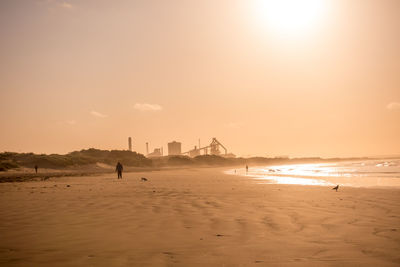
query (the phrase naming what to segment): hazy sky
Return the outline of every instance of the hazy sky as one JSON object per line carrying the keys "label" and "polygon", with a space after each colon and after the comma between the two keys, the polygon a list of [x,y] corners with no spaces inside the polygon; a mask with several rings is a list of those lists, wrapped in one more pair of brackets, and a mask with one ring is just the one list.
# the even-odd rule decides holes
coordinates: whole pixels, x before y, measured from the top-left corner
{"label": "hazy sky", "polygon": [[0,151],[63,153],[90,147],[105,149],[127,149],[127,137],[132,135],[134,151],[145,152],[145,142],[149,142],[151,148],[162,146],[173,140],[182,141],[184,151],[197,145],[199,137],[204,145],[216,137],[236,155],[287,156],[359,156],[400,154],[400,0],[305,0],[300,6],[292,0],[279,1],[284,5],[265,0],[157,0],[124,1],[84,0],[59,1],[55,0],[1,0],[0,5]]}

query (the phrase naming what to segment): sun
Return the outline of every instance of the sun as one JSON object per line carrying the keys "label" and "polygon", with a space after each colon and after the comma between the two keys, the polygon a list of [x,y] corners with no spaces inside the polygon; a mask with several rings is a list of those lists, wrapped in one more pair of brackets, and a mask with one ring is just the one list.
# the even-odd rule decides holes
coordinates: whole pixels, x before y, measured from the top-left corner
{"label": "sun", "polygon": [[325,15],[327,7],[327,0],[255,0],[254,5],[254,17],[258,26],[267,27],[268,30],[276,32],[283,35],[294,35],[303,34],[318,27]]}

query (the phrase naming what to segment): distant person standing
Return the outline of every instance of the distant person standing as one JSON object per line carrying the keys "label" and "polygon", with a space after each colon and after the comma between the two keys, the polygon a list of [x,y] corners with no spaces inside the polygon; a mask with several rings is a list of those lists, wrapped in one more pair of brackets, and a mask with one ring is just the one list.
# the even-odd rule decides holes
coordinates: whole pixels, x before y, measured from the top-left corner
{"label": "distant person standing", "polygon": [[38,165],[36,165],[34,166],[35,172],[36,174],[38,171]]}
{"label": "distant person standing", "polygon": [[246,174],[248,171],[248,165],[246,165]]}
{"label": "distant person standing", "polygon": [[116,171],[118,174],[118,179],[122,179],[122,175],[123,167],[121,163],[119,161],[116,166]]}

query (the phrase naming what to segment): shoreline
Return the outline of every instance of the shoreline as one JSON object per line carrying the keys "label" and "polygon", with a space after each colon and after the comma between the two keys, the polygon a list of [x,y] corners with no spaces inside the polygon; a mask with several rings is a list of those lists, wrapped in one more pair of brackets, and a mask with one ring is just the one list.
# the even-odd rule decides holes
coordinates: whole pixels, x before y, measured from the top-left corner
{"label": "shoreline", "polygon": [[[375,164],[377,160],[371,160],[371,165],[366,166],[366,162],[350,161],[344,166],[342,162],[332,163],[294,164],[270,165],[261,165],[251,166],[248,172],[241,168],[238,169],[232,168],[227,169],[224,173],[230,175],[248,177],[262,184],[280,184],[310,186],[317,186],[330,187],[338,185],[341,187],[366,188],[391,189],[400,189],[400,180],[398,168],[386,170],[380,168],[376,169]],[[376,166],[382,166],[382,163],[378,163]],[[387,166],[391,166],[386,161]],[[395,167],[397,163],[392,163]],[[362,169],[356,166],[362,166]]]}
{"label": "shoreline", "polygon": [[[315,180],[327,182],[326,184],[312,184],[290,183],[283,183],[273,182],[274,179],[263,178],[256,175],[246,174],[242,165],[237,165],[233,166],[194,166],[158,167],[148,168],[150,167],[130,167],[122,173],[127,174],[160,172],[193,170],[219,170],[223,175],[246,177],[260,185],[278,185],[301,186],[307,186],[314,187],[318,186],[326,188],[334,186],[338,183],[328,183],[331,181],[331,177],[326,176],[293,176],[286,174],[272,174],[268,176],[273,177],[275,176],[285,178],[292,177],[296,179]],[[26,168],[20,171],[12,171],[0,172],[0,184],[5,183],[35,182],[44,181],[55,178],[57,179],[65,177],[77,178],[84,177],[95,177],[107,175],[113,176],[117,173],[113,170],[107,169],[82,171],[82,169],[63,170],[53,169],[45,169],[44,172],[35,173],[30,169]],[[400,190],[400,186],[370,186],[362,185],[340,184],[340,188],[348,187],[366,189]],[[261,168],[276,166],[283,166],[294,165],[292,164],[284,164],[280,165],[261,165],[251,166],[250,169]],[[243,173],[233,173],[232,170],[242,170]],[[345,178],[348,179],[355,179],[353,178]]]}
{"label": "shoreline", "polygon": [[[260,185],[287,185],[292,186],[329,187],[334,186],[338,183],[329,183],[332,177],[324,176],[297,176],[285,174],[272,174],[268,176],[273,177],[275,176],[285,178],[292,177],[296,179],[313,180],[319,180],[327,182],[326,184],[312,184],[290,183],[281,183],[273,182],[274,179],[263,178],[256,175],[247,174],[243,171],[243,173],[229,173],[235,170],[244,170],[242,165],[238,165],[234,166],[195,166],[159,167],[155,167],[151,168],[147,167],[130,167],[122,173],[127,174],[160,172],[193,170],[219,170],[223,175],[246,177]],[[65,170],[51,169],[47,169],[37,174],[27,168],[21,171],[12,171],[0,172],[0,184],[5,183],[16,183],[44,181],[55,178],[57,179],[65,177],[77,178],[84,177],[96,177],[106,175],[112,176],[117,174],[114,170],[105,169],[101,170],[93,170],[83,171],[80,169]],[[400,186],[384,186],[382,185],[376,186],[356,185],[346,184],[340,184],[340,188],[348,187],[366,189],[400,190]],[[276,166],[283,166],[294,165],[292,164],[284,164],[280,165],[261,165],[251,166],[250,169],[261,168]],[[345,178],[348,179],[355,179],[353,178]]]}

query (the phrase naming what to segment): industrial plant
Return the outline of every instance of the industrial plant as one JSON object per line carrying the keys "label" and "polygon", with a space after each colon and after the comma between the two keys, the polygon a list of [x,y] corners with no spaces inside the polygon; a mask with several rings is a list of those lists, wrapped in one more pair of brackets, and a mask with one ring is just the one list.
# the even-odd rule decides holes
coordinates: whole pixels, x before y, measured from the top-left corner
{"label": "industrial plant", "polygon": [[[200,141],[198,148],[196,145],[193,149],[186,152],[182,153],[182,155],[187,155],[190,157],[195,157],[201,155],[216,155],[226,157],[235,157],[235,155],[231,153],[228,153],[227,148],[220,142],[215,138],[213,138],[210,144],[206,146],[202,147],[200,147]],[[223,150],[223,153],[222,153],[220,148],[224,149]]]}
{"label": "industrial plant", "polygon": [[[233,153],[229,153],[226,147],[220,142],[216,138],[212,138],[211,143],[208,145],[201,147],[200,144],[200,139],[199,141],[199,145],[188,151],[182,152],[182,142],[173,141],[168,143],[168,156],[177,156],[181,155],[184,156],[195,157],[201,155],[216,155],[229,158],[237,157]],[[146,142],[146,157],[151,158],[160,157],[164,156],[163,147],[158,147],[154,148],[153,152],[149,152],[149,144],[150,143]],[[130,136],[128,139],[128,149],[132,152],[132,140]]]}

